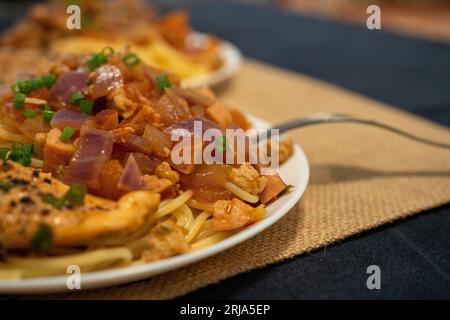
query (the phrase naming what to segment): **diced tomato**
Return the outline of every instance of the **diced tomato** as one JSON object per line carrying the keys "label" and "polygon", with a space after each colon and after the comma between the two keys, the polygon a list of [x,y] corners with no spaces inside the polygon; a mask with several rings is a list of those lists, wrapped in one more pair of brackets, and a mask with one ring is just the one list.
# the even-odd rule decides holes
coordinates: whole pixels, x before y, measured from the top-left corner
{"label": "diced tomato", "polygon": [[95,121],[98,128],[102,130],[109,131],[110,131],[117,128],[119,124],[118,118],[118,114],[116,110],[108,109],[96,113],[95,117]]}
{"label": "diced tomato", "polygon": [[98,196],[115,200],[121,197],[125,192],[117,187],[119,180],[123,170],[123,166],[121,164],[118,160],[113,159],[106,162],[100,172],[99,177],[99,188],[91,190],[92,193]]}
{"label": "diced tomato", "polygon": [[267,178],[268,182],[267,186],[265,188],[260,195],[260,199],[261,203],[267,203],[271,201],[277,197],[286,187],[287,186],[281,178],[277,173],[274,173],[276,174],[264,176]]}

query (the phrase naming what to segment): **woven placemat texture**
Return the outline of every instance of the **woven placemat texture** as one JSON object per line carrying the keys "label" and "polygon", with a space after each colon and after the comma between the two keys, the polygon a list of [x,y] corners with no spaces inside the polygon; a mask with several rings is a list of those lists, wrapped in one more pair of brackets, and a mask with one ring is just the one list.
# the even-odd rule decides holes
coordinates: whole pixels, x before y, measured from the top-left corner
{"label": "woven placemat texture", "polygon": [[[311,180],[306,192],[300,203],[281,220],[263,233],[236,247],[200,262],[150,279],[130,284],[92,291],[81,291],[40,297],[66,299],[160,299],[176,297],[243,272],[277,262],[326,245],[392,221],[450,202],[450,152],[419,144],[380,129],[354,124],[332,124],[303,128],[292,133],[292,137],[301,144],[309,159],[311,167]],[[316,112],[329,111],[351,114],[377,119],[423,136],[450,143],[450,130],[367,98],[308,77],[284,71],[248,59],[234,81],[217,88],[220,96],[232,106],[238,106],[245,111],[275,123]]]}

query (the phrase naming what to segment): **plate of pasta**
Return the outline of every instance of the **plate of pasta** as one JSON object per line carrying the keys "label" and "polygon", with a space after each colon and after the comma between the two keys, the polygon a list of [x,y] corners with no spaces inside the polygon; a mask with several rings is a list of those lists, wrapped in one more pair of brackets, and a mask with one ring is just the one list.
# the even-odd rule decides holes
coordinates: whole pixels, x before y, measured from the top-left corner
{"label": "plate of pasta", "polygon": [[[309,175],[308,163],[302,149],[290,139],[255,141],[248,132],[256,128],[268,128],[268,123],[227,106],[209,88],[193,89],[182,88],[180,78],[149,66],[127,45],[118,51],[108,46],[89,55],[57,60],[43,74],[31,74],[0,89],[0,293],[67,291],[66,280],[74,269],[81,271],[81,288],[88,289],[139,280],[187,265],[232,247],[256,235],[280,219],[298,202],[306,187]],[[228,132],[243,132],[241,143],[237,140],[240,136],[229,138]],[[262,149],[270,158],[261,158]]]}
{"label": "plate of pasta", "polygon": [[[5,48],[0,51],[0,65],[0,80],[9,81],[25,70],[14,68],[13,60],[30,60],[28,68],[38,69],[63,55],[87,54],[109,47],[117,51],[125,45],[130,45],[145,63],[174,74],[180,77],[182,86],[186,88],[201,87],[206,85],[211,86],[230,78],[238,70],[241,59],[241,51],[232,44],[213,35],[196,32],[190,25],[188,12],[181,10],[160,14],[155,9],[144,5],[139,1],[108,0],[94,1],[81,0],[76,2],[81,12],[79,28],[68,28],[67,2],[58,0],[51,0],[32,6],[25,17],[0,36],[0,47]],[[40,56],[38,64],[31,56],[37,51]]]}

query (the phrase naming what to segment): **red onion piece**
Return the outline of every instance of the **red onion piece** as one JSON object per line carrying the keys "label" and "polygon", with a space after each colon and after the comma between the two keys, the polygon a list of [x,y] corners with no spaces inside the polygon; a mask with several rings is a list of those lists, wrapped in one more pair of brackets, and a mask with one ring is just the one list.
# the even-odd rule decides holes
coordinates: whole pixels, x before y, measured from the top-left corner
{"label": "red onion piece", "polygon": [[123,81],[122,74],[119,68],[115,66],[106,64],[100,67],[96,70],[95,76],[93,84],[93,89],[91,94],[91,98],[95,100],[96,99],[107,95],[116,89],[123,87]]}
{"label": "red onion piece", "polygon": [[[200,139],[202,138],[205,131],[209,129],[217,129],[222,131],[218,125],[211,121],[200,117],[194,117],[187,120],[181,121],[171,126],[167,127],[163,132],[170,136],[185,137],[196,137]],[[196,123],[201,125],[201,132],[194,132],[195,126]]]}
{"label": "red onion piece", "polygon": [[112,152],[114,136],[113,133],[93,128],[83,128],[80,137],[80,144],[71,160],[67,169],[65,177],[66,183],[73,183],[75,182],[84,184],[91,188],[99,188],[99,174],[101,169],[110,157]]}
{"label": "red onion piece", "polygon": [[63,129],[66,127],[70,127],[74,129],[81,129],[82,125],[88,120],[88,116],[84,114],[79,112],[66,109],[59,109],[55,114],[53,118],[49,124],[54,128]]}
{"label": "red onion piece", "polygon": [[170,149],[172,145],[172,143],[169,136],[159,130],[151,125],[149,125],[149,124],[145,126],[145,130],[143,136],[143,137],[148,139],[155,153],[158,154],[165,153],[165,149]]}
{"label": "red onion piece", "polygon": [[131,135],[126,139],[125,147],[131,151],[143,153],[147,155],[153,154],[159,157],[166,157],[170,155],[170,149],[163,146],[155,143],[155,140],[151,140],[143,136]]}
{"label": "red onion piece", "polygon": [[142,153],[134,152],[136,153],[132,153],[137,163],[142,174],[147,174],[151,175],[155,173],[154,172],[158,164],[158,161],[154,158],[148,156]]}
{"label": "red onion piece", "polygon": [[130,154],[128,158],[122,174],[119,179],[118,185],[117,185],[119,189],[126,191],[133,191],[138,190],[142,188],[142,174],[137,163],[133,154]]}
{"label": "red onion piece", "polygon": [[84,72],[71,71],[65,73],[60,76],[55,84],[51,90],[50,101],[49,99],[51,105],[59,109],[71,105],[70,99],[73,94],[78,91],[85,92],[87,91],[88,74]]}

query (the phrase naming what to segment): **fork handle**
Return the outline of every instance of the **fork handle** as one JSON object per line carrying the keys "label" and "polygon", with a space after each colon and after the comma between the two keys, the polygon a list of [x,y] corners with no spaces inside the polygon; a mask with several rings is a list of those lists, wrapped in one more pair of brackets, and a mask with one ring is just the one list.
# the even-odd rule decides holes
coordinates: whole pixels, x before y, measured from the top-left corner
{"label": "fork handle", "polygon": [[[394,127],[378,121],[350,116],[341,114],[331,113],[318,113],[308,116],[283,123],[273,127],[280,130],[280,134],[290,130],[307,126],[326,123],[358,123],[378,127],[387,130],[418,142],[436,147],[447,149],[450,149],[450,144],[431,140],[426,138],[420,137],[406,131]],[[271,134],[269,129],[267,135],[268,136]]]}

